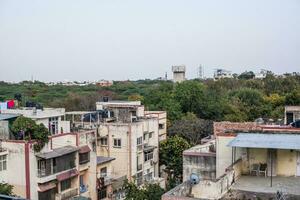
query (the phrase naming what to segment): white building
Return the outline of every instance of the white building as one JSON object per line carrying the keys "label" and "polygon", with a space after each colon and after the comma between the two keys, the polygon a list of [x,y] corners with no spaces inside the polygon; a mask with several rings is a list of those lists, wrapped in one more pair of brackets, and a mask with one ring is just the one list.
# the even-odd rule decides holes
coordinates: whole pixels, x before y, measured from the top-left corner
{"label": "white building", "polygon": [[231,78],[233,77],[231,71],[230,71],[223,69],[216,69],[214,73],[214,79],[217,80],[223,78]]}
{"label": "white building", "polygon": [[49,131],[51,135],[54,135],[62,133],[66,133],[70,132],[70,122],[68,121],[64,121],[63,119],[65,115],[65,109],[63,108],[50,108],[38,109],[30,107],[22,107],[24,108],[14,109],[9,109],[1,111],[2,114],[17,114],[22,115],[25,117],[33,119],[37,124],[38,124],[42,123]]}

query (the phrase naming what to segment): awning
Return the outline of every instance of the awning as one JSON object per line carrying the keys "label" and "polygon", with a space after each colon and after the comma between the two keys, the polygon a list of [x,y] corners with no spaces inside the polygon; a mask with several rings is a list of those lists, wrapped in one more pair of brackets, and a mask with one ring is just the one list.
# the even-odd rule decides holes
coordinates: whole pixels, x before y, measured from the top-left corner
{"label": "awning", "polygon": [[299,150],[300,148],[300,135],[294,134],[282,134],[270,133],[266,134],[254,133],[239,133],[236,138],[229,142],[227,146],[234,147],[239,147],[258,148],[279,149],[288,149]]}
{"label": "awning", "polygon": [[111,157],[97,156],[97,165],[103,164],[114,160],[116,159]]}
{"label": "awning", "polygon": [[36,154],[37,157],[45,159],[49,159],[51,158],[58,157],[72,153],[77,151],[79,149],[76,147],[70,146],[67,146],[63,147],[54,149],[51,151],[43,153],[40,153]]}
{"label": "awning", "polygon": [[144,148],[144,152],[147,152],[152,151],[157,147],[155,146],[145,145]]}
{"label": "awning", "polygon": [[47,191],[56,187],[56,184],[53,182],[48,183],[42,184],[38,186],[38,190],[39,192],[43,192]]}
{"label": "awning", "polygon": [[62,173],[56,176],[56,177],[58,181],[62,181],[78,175],[79,173],[77,169],[72,169],[72,170]]}
{"label": "awning", "polygon": [[87,145],[80,147],[79,152],[79,153],[83,154],[81,153],[87,153],[91,151],[91,150],[88,145]]}

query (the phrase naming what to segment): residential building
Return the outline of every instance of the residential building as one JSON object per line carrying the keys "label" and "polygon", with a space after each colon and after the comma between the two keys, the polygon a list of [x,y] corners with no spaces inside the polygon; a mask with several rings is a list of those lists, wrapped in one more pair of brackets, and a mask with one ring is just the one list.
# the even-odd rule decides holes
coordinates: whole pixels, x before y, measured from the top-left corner
{"label": "residential building", "polygon": [[258,79],[264,79],[267,75],[269,71],[264,69],[262,69],[257,73],[255,73],[255,78]]}
{"label": "residential building", "polygon": [[[4,140],[1,142],[0,155],[0,182],[5,182],[14,186],[13,192],[18,196],[28,199],[45,199],[54,200],[75,199],[80,196],[81,199],[107,199],[111,186],[111,182],[102,182],[103,174],[101,169],[108,166],[114,158],[106,158],[97,156],[96,151],[96,131],[85,131],[83,132],[58,134],[49,137],[49,141],[40,152],[34,152],[33,147],[36,141],[14,140]],[[109,180],[108,175],[106,175],[106,180]],[[112,170],[108,167],[107,171]],[[105,158],[106,162],[102,162]]]}
{"label": "residential building", "polygon": [[12,124],[15,119],[19,116],[21,115],[15,114],[1,114],[0,112],[0,140],[10,139],[10,128],[9,128]]}
{"label": "residential building", "polygon": [[49,131],[51,135],[54,135],[64,133],[69,133],[70,131],[70,122],[68,121],[63,120],[65,115],[65,109],[63,108],[49,108],[37,109],[34,107],[22,107],[24,108],[13,109],[9,109],[1,111],[2,114],[16,114],[21,115],[25,117],[33,119],[37,124],[44,124],[44,125]]}
{"label": "residential building", "polygon": [[[134,181],[137,185],[141,185],[147,182],[157,182],[164,186],[164,180],[159,177],[158,149],[159,145],[159,136],[161,132],[161,138],[164,138],[165,132],[166,119],[163,119],[167,116],[162,112],[157,112],[153,113],[144,111],[144,106],[138,101],[111,101],[107,102],[97,102],[96,105],[98,111],[103,111],[104,114],[98,129],[98,146],[97,150],[99,155],[116,158],[114,162],[112,162],[112,173],[114,177],[113,189],[114,191],[114,198],[119,199],[123,198],[122,184],[124,180]],[[160,130],[160,123],[162,124]]]}
{"label": "residential building", "polygon": [[232,71],[230,71],[223,69],[216,69],[214,73],[214,79],[217,80],[223,78],[232,78],[233,76],[231,72]]}
{"label": "residential building", "polygon": [[178,83],[182,82],[186,80],[185,73],[186,69],[185,65],[180,65],[176,66],[172,66],[173,76],[173,82]]}
{"label": "residential building", "polygon": [[167,115],[166,111],[144,111],[146,117],[153,117],[158,118],[159,136],[159,142],[167,139]]}
{"label": "residential building", "polygon": [[[278,192],[283,191],[285,195],[293,197],[298,200],[300,193],[298,189],[300,184],[300,129],[287,126],[265,125],[261,125],[254,123],[242,123],[216,122],[214,125],[214,139],[190,149],[184,152],[184,183],[175,188],[163,195],[162,200],[180,199],[184,200],[189,199],[220,199],[249,197],[254,194],[259,198],[264,199],[274,198]],[[193,184],[191,173],[199,177],[200,182]],[[194,156],[191,163],[191,158],[186,159],[187,156]],[[230,190],[230,194],[226,193]]]}
{"label": "residential building", "polygon": [[99,80],[101,81],[97,81],[95,84],[98,86],[104,87],[108,87],[113,85],[113,81],[105,80]]}
{"label": "residential building", "polygon": [[300,106],[285,106],[285,114],[284,123],[288,125],[289,124],[296,121],[296,120],[300,120]]}

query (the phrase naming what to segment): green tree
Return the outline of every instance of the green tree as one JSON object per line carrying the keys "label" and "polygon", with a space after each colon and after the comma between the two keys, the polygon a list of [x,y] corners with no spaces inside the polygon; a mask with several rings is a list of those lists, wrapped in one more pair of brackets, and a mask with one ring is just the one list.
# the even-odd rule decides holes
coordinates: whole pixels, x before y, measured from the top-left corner
{"label": "green tree", "polygon": [[0,183],[0,194],[12,196],[13,194],[13,186],[8,184],[9,183]]}
{"label": "green tree", "polygon": [[181,137],[187,140],[189,144],[193,146],[197,144],[200,144],[202,138],[212,134],[213,132],[213,122],[209,120],[205,120],[197,118],[194,114],[190,113],[186,113],[188,114],[181,119],[182,120],[177,120],[172,123],[168,130],[168,135],[170,136],[174,136],[176,135]]}
{"label": "green tree", "polygon": [[125,200],[160,200],[162,195],[164,194],[164,190],[157,184],[145,184],[145,186],[141,187],[135,186],[137,185],[132,182],[129,182],[126,180],[123,185],[123,187],[125,190],[125,196],[126,194]]}
{"label": "green tree", "polygon": [[249,79],[253,79],[255,76],[254,72],[250,71],[246,71],[244,72],[238,76],[238,79],[243,79],[248,80]]}
{"label": "green tree", "polygon": [[48,141],[49,132],[47,128],[42,124],[36,124],[32,119],[24,117],[25,116],[19,116],[13,123],[11,129],[14,135],[17,139],[34,140],[37,142],[34,145],[34,151],[39,152],[44,146]]}
{"label": "green tree", "polygon": [[180,181],[182,180],[182,173],[183,167],[182,169],[183,162],[182,155],[183,151],[189,148],[190,148],[190,146],[188,142],[183,138],[176,135],[172,137],[171,137],[166,140],[161,142],[160,144],[159,151],[160,164],[166,166],[166,170],[169,175],[169,177],[173,177],[172,176],[176,179]]}

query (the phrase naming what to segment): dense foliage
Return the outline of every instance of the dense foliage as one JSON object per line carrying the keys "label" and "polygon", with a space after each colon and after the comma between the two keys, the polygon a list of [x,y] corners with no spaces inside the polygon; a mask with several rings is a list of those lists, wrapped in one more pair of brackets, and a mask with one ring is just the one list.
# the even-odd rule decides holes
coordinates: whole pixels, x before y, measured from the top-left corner
{"label": "dense foliage", "polygon": [[169,121],[179,120],[188,112],[194,113],[199,118],[209,120],[221,121],[225,120],[236,121],[252,121],[260,117],[264,118],[283,119],[283,113],[284,105],[300,105],[300,75],[296,74],[288,74],[284,76],[277,77],[270,73],[263,79],[253,79],[253,73],[246,72],[234,78],[227,78],[216,81],[209,79],[201,81],[197,80],[191,80],[178,84],[174,84],[169,81],[151,80],[129,81],[115,82],[111,87],[102,87],[94,85],[80,86],[71,86],[55,85],[49,86],[41,82],[33,82],[25,81],[18,84],[11,84],[0,81],[0,100],[10,99],[18,96],[24,106],[26,101],[33,101],[41,103],[45,106],[58,107],[64,107],[68,110],[91,110],[95,109],[95,101],[99,101],[103,96],[107,96],[112,99],[127,100],[141,100],[149,110],[167,110]]}
{"label": "dense foliage", "polygon": [[0,194],[12,196],[10,195],[13,195],[13,186],[6,183],[1,183],[0,181]]}
{"label": "dense foliage", "polygon": [[160,164],[166,166],[166,172],[167,172],[169,176],[167,177],[171,177],[180,182],[182,179],[183,162],[182,155],[183,151],[189,148],[191,146],[190,145],[186,140],[179,136],[175,135],[175,136],[171,137],[166,140],[161,142],[159,148],[159,152]]}
{"label": "dense foliage", "polygon": [[164,191],[158,184],[147,184],[141,188],[140,188],[135,184],[131,182],[125,181],[124,185],[123,186],[125,190],[126,197],[125,200],[160,200],[162,195],[163,195]]}
{"label": "dense foliage", "polygon": [[11,129],[16,139],[35,140],[36,142],[34,145],[34,151],[39,152],[44,146],[48,141],[49,132],[47,128],[42,124],[36,124],[32,119],[21,116],[20,115],[13,123],[11,127]]}

